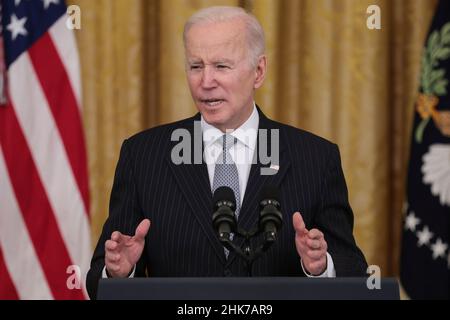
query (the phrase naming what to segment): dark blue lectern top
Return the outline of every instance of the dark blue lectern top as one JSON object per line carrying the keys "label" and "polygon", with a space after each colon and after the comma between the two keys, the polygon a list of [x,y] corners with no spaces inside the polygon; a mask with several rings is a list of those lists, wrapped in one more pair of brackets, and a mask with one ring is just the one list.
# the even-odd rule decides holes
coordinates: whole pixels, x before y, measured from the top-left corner
{"label": "dark blue lectern top", "polygon": [[[145,278],[123,279],[100,279],[98,293],[98,299],[107,300],[123,299],[168,300],[291,300],[314,299],[342,299],[346,300],[371,299],[399,300],[399,288],[396,278],[384,278],[380,280],[378,290],[375,283],[369,280],[369,287],[366,278],[308,278],[286,277],[273,277],[271,278]],[[375,288],[369,290],[374,284]]]}

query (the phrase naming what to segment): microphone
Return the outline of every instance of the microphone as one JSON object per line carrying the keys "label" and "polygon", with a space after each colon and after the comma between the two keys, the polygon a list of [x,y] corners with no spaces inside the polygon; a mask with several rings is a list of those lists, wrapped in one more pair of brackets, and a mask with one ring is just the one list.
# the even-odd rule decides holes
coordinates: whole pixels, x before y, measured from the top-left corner
{"label": "microphone", "polygon": [[220,187],[215,190],[213,197],[213,207],[214,212],[212,217],[213,227],[218,233],[221,241],[225,241],[230,240],[230,234],[236,232],[237,224],[236,215],[235,217],[236,202],[234,193],[232,189],[228,187]]}
{"label": "microphone", "polygon": [[264,233],[264,236],[266,243],[272,243],[276,241],[277,231],[281,228],[282,224],[282,219],[281,208],[279,200],[279,192],[277,188],[273,186],[265,186],[261,192],[259,226],[260,231]]}

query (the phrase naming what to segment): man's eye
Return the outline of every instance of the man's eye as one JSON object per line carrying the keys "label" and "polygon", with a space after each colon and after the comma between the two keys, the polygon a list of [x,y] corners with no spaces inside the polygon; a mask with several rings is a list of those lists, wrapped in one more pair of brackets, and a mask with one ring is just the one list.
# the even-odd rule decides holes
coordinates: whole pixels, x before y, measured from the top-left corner
{"label": "man's eye", "polygon": [[230,68],[226,65],[217,65],[217,68],[220,69],[227,69]]}
{"label": "man's eye", "polygon": [[197,70],[201,68],[201,66],[197,65],[191,65],[190,68],[192,70]]}

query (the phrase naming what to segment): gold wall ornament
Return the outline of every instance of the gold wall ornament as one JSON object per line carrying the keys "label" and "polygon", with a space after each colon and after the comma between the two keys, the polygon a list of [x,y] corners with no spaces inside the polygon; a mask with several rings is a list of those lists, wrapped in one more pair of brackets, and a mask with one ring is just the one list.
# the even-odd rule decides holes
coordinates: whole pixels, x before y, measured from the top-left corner
{"label": "gold wall ornament", "polygon": [[450,56],[450,22],[445,24],[440,30],[435,30],[429,35],[427,43],[422,54],[421,77],[421,89],[423,93],[419,95],[417,109],[423,120],[417,127],[415,134],[415,139],[417,143],[421,143],[423,139],[423,134],[425,129],[429,122],[430,117],[437,118],[435,108],[439,100],[436,96],[443,96],[447,94],[447,88],[448,80],[445,76],[445,69],[437,67],[440,61],[447,60]]}
{"label": "gold wall ornament", "polygon": [[433,95],[419,94],[419,95],[417,99],[417,110],[420,115],[422,119],[427,119],[435,113],[436,111],[435,109],[440,99]]}
{"label": "gold wall ornament", "polygon": [[442,135],[446,137],[450,137],[450,111],[435,111],[433,118],[437,128],[438,128]]}
{"label": "gold wall ornament", "polygon": [[[450,111],[442,111],[436,110],[436,106],[437,106],[439,102],[439,98],[433,95],[419,94],[417,100],[416,105],[416,109],[422,119],[421,123],[416,131],[416,135],[418,132],[423,136],[423,131],[428,122],[431,117],[441,134],[447,137],[450,137]],[[423,128],[419,127],[423,126]]]}

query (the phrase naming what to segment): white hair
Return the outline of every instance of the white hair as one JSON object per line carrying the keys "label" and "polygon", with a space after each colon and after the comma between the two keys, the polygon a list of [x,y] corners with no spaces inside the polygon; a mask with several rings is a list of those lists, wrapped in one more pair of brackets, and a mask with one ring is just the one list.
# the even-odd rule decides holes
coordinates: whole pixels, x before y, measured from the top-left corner
{"label": "white hair", "polygon": [[199,11],[192,15],[185,24],[183,35],[184,44],[186,47],[187,34],[191,27],[197,24],[206,23],[212,23],[227,22],[236,19],[241,19],[245,23],[246,29],[247,42],[252,66],[255,67],[258,63],[259,59],[265,52],[265,38],[263,29],[256,17],[250,13],[239,7],[221,6],[215,6],[206,8]]}

